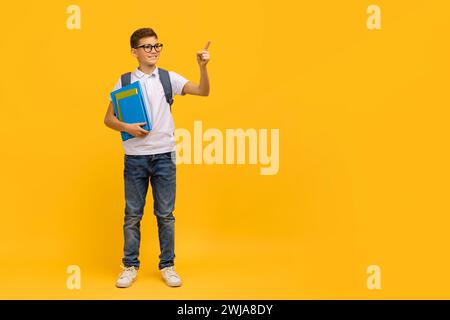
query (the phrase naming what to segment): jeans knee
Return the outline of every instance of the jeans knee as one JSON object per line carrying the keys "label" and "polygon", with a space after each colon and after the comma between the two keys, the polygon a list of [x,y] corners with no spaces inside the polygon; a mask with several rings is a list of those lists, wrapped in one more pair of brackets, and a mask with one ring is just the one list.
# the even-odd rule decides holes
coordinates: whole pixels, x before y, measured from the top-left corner
{"label": "jeans knee", "polygon": [[145,202],[142,203],[133,201],[128,201],[127,199],[125,207],[125,214],[127,215],[138,216],[143,214],[143,211],[145,206]]}
{"label": "jeans knee", "polygon": [[125,211],[125,218],[124,218],[126,226],[127,225],[134,225],[139,224],[142,218],[143,212],[142,210],[135,210],[128,207],[127,207]]}
{"label": "jeans knee", "polygon": [[172,211],[163,212],[159,211],[155,211],[155,215],[157,216],[158,223],[169,223],[175,221],[175,218]]}

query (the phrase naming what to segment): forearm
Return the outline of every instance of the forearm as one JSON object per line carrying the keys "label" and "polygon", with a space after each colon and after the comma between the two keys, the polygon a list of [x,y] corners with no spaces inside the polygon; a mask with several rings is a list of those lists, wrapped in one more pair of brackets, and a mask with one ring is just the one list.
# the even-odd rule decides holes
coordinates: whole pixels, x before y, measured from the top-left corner
{"label": "forearm", "polygon": [[210,86],[208,74],[206,65],[204,66],[200,66],[200,72],[199,91],[200,95],[207,96],[209,95],[210,90]]}
{"label": "forearm", "polygon": [[125,131],[125,133],[128,129],[128,124],[119,120],[114,116],[110,116],[106,118],[104,122],[106,126],[114,130],[119,131]]}

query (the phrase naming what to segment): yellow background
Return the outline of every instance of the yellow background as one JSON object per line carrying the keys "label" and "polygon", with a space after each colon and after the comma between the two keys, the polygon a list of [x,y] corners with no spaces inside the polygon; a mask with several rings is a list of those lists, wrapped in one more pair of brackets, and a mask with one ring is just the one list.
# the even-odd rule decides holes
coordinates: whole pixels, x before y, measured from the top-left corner
{"label": "yellow background", "polygon": [[[1,163],[0,298],[224,299],[409,298],[450,298],[449,219],[448,185],[449,177],[449,58],[450,5],[448,1],[225,1],[80,1],[13,1],[1,5],[1,58],[0,99],[1,111]],[[280,170],[276,176],[261,176],[258,165],[179,165],[177,180],[175,263],[185,285],[176,289],[165,287],[157,270],[159,250],[156,224],[150,192],[143,220],[140,279],[127,291],[114,288],[122,254],[122,225],[124,208],[123,153],[119,134],[102,124],[110,92],[120,74],[138,66],[129,51],[129,37],[136,27],[152,26],[165,46],[158,65],[198,83],[199,72],[195,54],[211,39],[209,70],[211,89],[210,97],[178,96],[174,105],[175,126],[193,131],[193,121],[202,119],[204,128],[280,128]],[[369,4],[378,4],[382,11],[382,30],[372,32],[366,28],[366,10]],[[73,3],[81,7],[81,30],[66,29],[67,7]],[[366,289],[367,268],[372,263],[381,267],[381,290]],[[81,290],[66,289],[67,265],[78,265],[81,269]]]}

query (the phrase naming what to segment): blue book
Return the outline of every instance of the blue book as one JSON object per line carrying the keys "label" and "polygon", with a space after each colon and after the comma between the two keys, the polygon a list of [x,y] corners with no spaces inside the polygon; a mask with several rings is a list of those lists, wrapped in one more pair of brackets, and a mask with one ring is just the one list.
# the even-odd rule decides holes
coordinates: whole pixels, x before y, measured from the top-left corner
{"label": "blue book", "polygon": [[[113,104],[116,117],[121,121],[127,123],[147,123],[141,127],[149,132],[152,128],[152,124],[149,117],[145,100],[142,93],[143,92],[139,80],[129,85],[115,91],[111,92],[111,97]],[[121,131],[122,142],[135,137],[129,133]]]}

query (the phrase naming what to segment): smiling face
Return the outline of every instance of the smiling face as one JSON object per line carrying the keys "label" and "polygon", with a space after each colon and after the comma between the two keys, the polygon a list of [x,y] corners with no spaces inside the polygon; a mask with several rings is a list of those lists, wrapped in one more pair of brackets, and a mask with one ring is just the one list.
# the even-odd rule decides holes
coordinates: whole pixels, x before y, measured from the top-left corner
{"label": "smiling face", "polygon": [[145,65],[151,67],[153,67],[158,61],[160,56],[160,52],[156,52],[156,49],[153,47],[150,52],[146,52],[145,48],[141,46],[150,45],[154,45],[158,43],[158,39],[156,37],[152,36],[153,37],[149,37],[141,38],[138,42],[138,46],[135,47],[137,48],[132,48],[132,53],[134,57],[136,57],[140,65]]}

